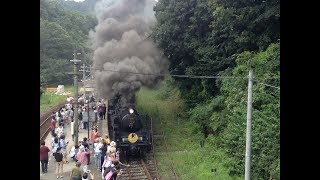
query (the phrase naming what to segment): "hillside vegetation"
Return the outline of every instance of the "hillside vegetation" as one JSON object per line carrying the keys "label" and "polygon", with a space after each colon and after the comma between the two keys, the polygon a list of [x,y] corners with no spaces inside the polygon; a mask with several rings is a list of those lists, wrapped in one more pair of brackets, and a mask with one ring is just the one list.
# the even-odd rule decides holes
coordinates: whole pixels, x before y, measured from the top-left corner
{"label": "hillside vegetation", "polygon": [[[196,134],[203,134],[207,144],[213,144],[212,148],[203,152],[208,155],[212,151],[222,152],[227,173],[231,176],[243,176],[245,169],[246,119],[247,113],[247,96],[248,74],[249,70],[253,70],[254,80],[253,89],[251,172],[252,179],[280,179],[280,49],[280,4],[279,0],[259,1],[209,0],[159,0],[154,8],[157,24],[153,29],[152,38],[164,52],[170,62],[169,72],[174,75],[178,74],[194,76],[210,76],[216,78],[189,78],[173,77],[173,83],[179,90],[182,101],[185,105],[185,121],[191,124],[187,127],[194,133],[193,138],[197,137]],[[175,100],[166,102],[169,107]],[[206,160],[215,161],[215,156]],[[196,157],[192,163],[198,163]],[[206,168],[198,166],[204,172]],[[193,169],[184,169],[189,172]]]}
{"label": "hillside vegetation", "polygon": [[69,8],[64,7],[62,3],[58,1],[40,0],[40,82],[40,86],[47,86],[51,87],[54,83],[72,84],[72,75],[67,73],[73,71],[73,65],[70,61],[73,57],[74,50],[81,54],[77,58],[82,60],[82,63],[89,64],[92,53],[88,39],[89,30],[94,28],[97,23],[97,20],[94,14],[85,13]]}
{"label": "hillside vegetation", "polygon": [[[143,88],[137,93],[137,104],[139,112],[146,113],[152,117],[154,125],[154,133],[157,138],[154,139],[155,144],[156,158],[158,165],[158,171],[162,179],[175,179],[171,171],[171,164],[174,164],[179,179],[213,179],[244,179],[239,177],[231,176],[228,174],[228,170],[225,165],[230,159],[226,158],[226,154],[221,150],[210,140],[205,140],[205,145],[202,149],[200,146],[200,140],[204,140],[204,133],[199,131],[200,127],[197,123],[188,120],[184,112],[186,107],[180,97],[179,89],[173,88],[169,80],[163,82],[160,88],[156,90],[152,90]],[[167,147],[166,147],[162,138],[161,138],[164,134]],[[210,169],[217,169],[217,173],[212,173]],[[181,113],[182,115],[178,120],[176,114]],[[211,136],[210,139],[215,138]]]}

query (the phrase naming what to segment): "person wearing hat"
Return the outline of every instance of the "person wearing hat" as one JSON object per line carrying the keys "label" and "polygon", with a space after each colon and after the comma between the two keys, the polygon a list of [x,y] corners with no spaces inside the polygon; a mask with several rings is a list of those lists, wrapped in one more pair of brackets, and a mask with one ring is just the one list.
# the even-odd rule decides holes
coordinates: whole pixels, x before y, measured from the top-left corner
{"label": "person wearing hat", "polygon": [[81,164],[78,160],[75,164],[75,166],[72,170],[70,174],[70,180],[82,180],[81,170],[80,168]]}
{"label": "person wearing hat", "polygon": [[108,146],[107,150],[108,154],[110,152],[116,153],[116,143],[113,141],[111,141],[109,146]]}

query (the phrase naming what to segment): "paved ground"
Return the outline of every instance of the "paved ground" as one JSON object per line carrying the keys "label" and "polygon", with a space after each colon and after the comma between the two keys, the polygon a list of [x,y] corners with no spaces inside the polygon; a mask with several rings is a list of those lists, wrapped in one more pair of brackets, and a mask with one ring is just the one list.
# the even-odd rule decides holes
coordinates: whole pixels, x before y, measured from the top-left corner
{"label": "paved ground", "polygon": [[[40,174],[40,179],[43,180],[56,180],[57,178],[56,171],[56,167],[55,163],[54,158],[51,153],[49,155],[48,172],[44,174]],[[69,163],[63,165],[63,178],[58,178],[62,180],[69,180],[70,174],[72,169],[75,165],[75,162],[73,161],[68,157]],[[95,178],[93,179],[101,179],[101,172],[96,170],[94,163],[94,156],[93,158],[94,153],[91,153],[90,162],[89,166],[88,164],[88,169],[92,171],[94,174]],[[99,135],[103,135],[107,133],[108,133],[108,129],[107,120],[98,120],[98,131]],[[70,125],[65,125],[64,129],[66,137],[66,142],[69,141],[68,147],[67,148],[67,152],[70,152],[69,151],[74,144],[74,143],[70,134]],[[87,136],[88,135],[87,130],[80,129],[78,139],[80,140]],[[51,149],[50,140],[53,137],[49,134],[46,139],[45,141],[47,146]],[[41,164],[39,161],[40,165],[40,173],[41,171]],[[90,151],[92,152],[92,145]],[[90,133],[90,137],[91,135],[91,131]]]}

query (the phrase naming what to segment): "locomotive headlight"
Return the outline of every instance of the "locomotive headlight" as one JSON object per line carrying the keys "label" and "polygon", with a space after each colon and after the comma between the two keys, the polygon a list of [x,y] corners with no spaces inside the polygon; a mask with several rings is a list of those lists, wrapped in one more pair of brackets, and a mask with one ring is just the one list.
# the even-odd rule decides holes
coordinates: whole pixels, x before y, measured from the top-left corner
{"label": "locomotive headlight", "polygon": [[131,114],[135,111],[131,108],[129,110],[130,115]]}

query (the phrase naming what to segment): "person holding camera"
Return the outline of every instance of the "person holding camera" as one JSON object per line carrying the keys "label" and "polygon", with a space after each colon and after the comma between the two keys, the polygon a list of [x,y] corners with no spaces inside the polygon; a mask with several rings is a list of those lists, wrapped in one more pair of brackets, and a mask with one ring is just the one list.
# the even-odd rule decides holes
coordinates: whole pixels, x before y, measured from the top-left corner
{"label": "person holding camera", "polygon": [[[89,169],[88,172],[89,173],[83,173],[82,178],[82,180],[94,180],[94,175]],[[90,179],[88,179],[88,174],[90,175]]]}
{"label": "person holding camera", "polygon": [[83,172],[87,172],[87,164],[88,166],[87,162],[88,162],[87,156],[88,154],[90,155],[89,149],[81,147],[79,148],[80,150],[78,154],[77,153],[76,159],[80,162],[82,166]]}
{"label": "person holding camera", "polygon": [[78,160],[75,165],[77,166],[73,168],[70,175],[70,180],[82,180],[81,170],[80,168],[81,164]]}

